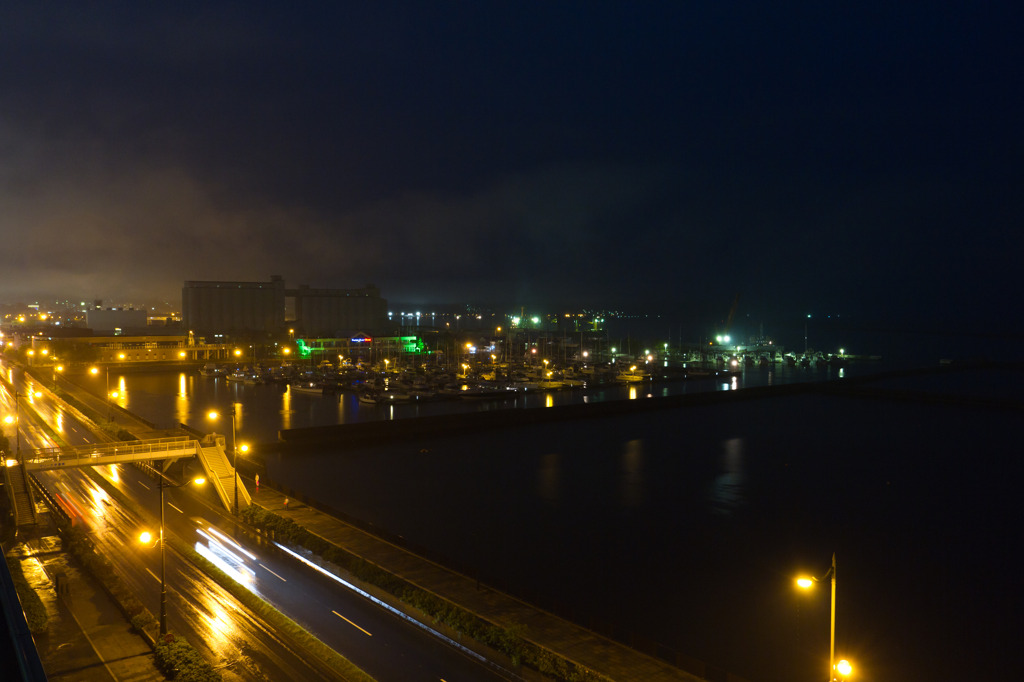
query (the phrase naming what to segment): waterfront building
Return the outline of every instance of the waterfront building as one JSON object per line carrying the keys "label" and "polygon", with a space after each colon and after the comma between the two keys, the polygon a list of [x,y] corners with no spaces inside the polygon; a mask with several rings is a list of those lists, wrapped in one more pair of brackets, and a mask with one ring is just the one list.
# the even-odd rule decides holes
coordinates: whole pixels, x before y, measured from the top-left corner
{"label": "waterfront building", "polygon": [[[297,289],[287,289],[282,277],[275,275],[268,281],[186,281],[182,291],[182,309],[184,328],[198,336],[246,337],[256,334],[282,335],[287,329],[294,336],[339,337],[362,333],[379,333],[387,323],[387,304],[376,287],[369,285],[360,289],[314,289],[302,284]],[[286,319],[286,310],[290,307],[294,312],[293,320]]]}
{"label": "waterfront building", "polygon": [[381,297],[378,289],[373,284],[360,289],[313,289],[306,285],[300,285],[298,289],[288,291],[287,296],[294,298],[295,319],[293,327],[299,335],[314,337],[335,337],[346,336],[362,332],[377,333],[383,329],[387,319],[387,301]]}
{"label": "waterfront building", "polygon": [[275,275],[268,282],[250,281],[185,281],[182,293],[182,315],[185,329],[199,336],[213,335],[241,336],[256,333],[282,333],[285,328],[285,284],[283,278]]}
{"label": "waterfront building", "polygon": [[125,308],[94,308],[86,311],[86,326],[97,333],[106,333],[118,335],[126,333],[130,334],[145,330],[148,324],[147,311],[143,309]]}
{"label": "waterfront building", "polygon": [[48,364],[61,348],[76,347],[82,355],[98,363],[127,366],[152,363],[215,361],[227,361],[233,357],[234,345],[225,343],[212,343],[196,342],[193,336],[175,335],[148,335],[144,336],[92,336],[62,337],[58,340],[49,337],[31,336],[31,347],[34,352],[29,360],[29,364]]}

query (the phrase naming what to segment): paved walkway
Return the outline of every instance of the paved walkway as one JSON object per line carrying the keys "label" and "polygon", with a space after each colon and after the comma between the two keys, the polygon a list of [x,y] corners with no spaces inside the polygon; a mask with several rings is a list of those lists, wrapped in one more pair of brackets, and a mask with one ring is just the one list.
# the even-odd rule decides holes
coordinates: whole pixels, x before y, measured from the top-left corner
{"label": "paved walkway", "polygon": [[[67,560],[59,545],[60,541],[55,535],[30,540],[13,548],[11,554],[19,557],[26,578],[40,596],[48,613],[48,632],[35,638],[38,652],[48,679],[52,682],[108,682],[112,680],[143,682],[167,679],[156,668],[152,650],[142,636],[132,630],[127,619],[107,593],[100,588],[91,577],[83,573]],[[60,595],[57,590],[57,575],[66,587]]]}
{"label": "paved walkway", "polygon": [[665,682],[676,681],[695,682],[701,679],[592,632],[514,598],[477,583],[474,579],[461,575],[411,553],[264,486],[258,488],[248,480],[254,503],[288,518],[315,534],[427,591],[444,598],[498,625],[525,625],[527,638],[536,644],[619,682]]}

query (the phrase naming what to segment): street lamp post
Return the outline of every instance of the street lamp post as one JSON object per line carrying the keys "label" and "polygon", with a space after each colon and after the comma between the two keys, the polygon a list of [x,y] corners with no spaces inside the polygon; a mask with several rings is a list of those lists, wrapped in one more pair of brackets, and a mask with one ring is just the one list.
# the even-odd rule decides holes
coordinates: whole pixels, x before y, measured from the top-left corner
{"label": "street lamp post", "polygon": [[[192,481],[187,481],[177,485],[165,486],[165,474],[161,471],[157,470],[159,481],[158,487],[159,491],[160,520],[159,531],[160,559],[161,563],[160,578],[161,585],[159,611],[159,633],[162,639],[167,633],[166,569],[165,530],[164,487],[170,487],[175,488],[183,486],[190,482],[202,485],[206,480],[202,478],[197,478]],[[141,540],[148,544],[148,533],[143,533]]]}
{"label": "street lamp post", "polygon": [[[236,437],[236,426],[235,421],[237,404],[233,400],[229,414],[231,418],[232,436],[232,442],[231,446],[232,454],[232,465],[234,473],[234,514],[237,516],[239,512],[238,491],[238,475],[237,468],[238,452],[239,448]],[[219,416],[216,411],[211,411],[207,416],[212,420],[216,420]],[[243,446],[243,450],[247,450],[247,446]]]}
{"label": "street lamp post", "polygon": [[[111,419],[111,394],[109,388],[109,366],[104,366],[105,376],[105,397],[107,408],[107,417],[108,423]],[[99,367],[94,366],[89,369],[91,374],[96,375],[99,373]]]}
{"label": "street lamp post", "polygon": [[[802,588],[807,589],[817,582],[822,582],[830,577],[831,587],[830,628],[830,647],[828,680],[832,681],[836,680],[837,665],[835,661],[835,614],[836,592],[836,556],[833,552],[831,567],[822,578],[813,578],[802,577],[797,580],[797,584]],[[850,672],[852,666],[844,660],[839,662],[840,672],[845,678]]]}
{"label": "street lamp post", "polygon": [[[16,458],[20,463],[21,459],[20,450],[20,398],[26,395],[15,390],[14,394],[16,409],[16,413],[14,418],[6,417],[4,421],[9,424],[13,423],[14,425],[16,437]],[[29,394],[35,397],[39,397],[42,393],[37,392]]]}
{"label": "street lamp post", "polygon": [[15,420],[16,446],[16,459],[21,463],[20,446],[20,400],[21,394],[16,391],[15,392],[16,415]]}

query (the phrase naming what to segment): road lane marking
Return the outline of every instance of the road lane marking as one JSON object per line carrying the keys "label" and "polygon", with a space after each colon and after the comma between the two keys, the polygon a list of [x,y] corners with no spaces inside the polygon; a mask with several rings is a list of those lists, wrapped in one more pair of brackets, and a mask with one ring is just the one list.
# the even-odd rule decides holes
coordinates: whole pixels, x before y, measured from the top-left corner
{"label": "road lane marking", "polygon": [[168,502],[167,505],[174,509],[180,513],[184,514],[183,510],[177,507],[172,503]]}
{"label": "road lane marking", "polygon": [[332,610],[332,614],[333,613],[364,633],[368,636],[372,636],[372,634],[363,628],[357,625],[353,622],[340,614],[336,611]]}
{"label": "road lane marking", "polygon": [[275,541],[274,545],[286,553],[315,570],[343,585],[354,592],[362,596],[399,617],[437,637],[467,655],[489,665],[488,659],[481,654],[432,628],[401,610],[359,588],[302,556],[282,544]]}
{"label": "road lane marking", "polygon": [[287,582],[287,580],[278,574],[261,563],[259,563],[260,566],[273,575],[281,580],[285,582]]}

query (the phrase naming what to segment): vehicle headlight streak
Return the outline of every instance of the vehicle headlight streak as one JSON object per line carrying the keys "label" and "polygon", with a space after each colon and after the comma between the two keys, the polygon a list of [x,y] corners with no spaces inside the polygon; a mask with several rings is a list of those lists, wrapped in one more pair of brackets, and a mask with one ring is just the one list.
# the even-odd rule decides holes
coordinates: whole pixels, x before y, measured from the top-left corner
{"label": "vehicle headlight streak", "polygon": [[209,547],[197,541],[195,547],[196,551],[237,582],[255,593],[255,572],[244,565],[244,561],[202,530],[198,530],[199,534],[207,538]]}
{"label": "vehicle headlight streak", "polygon": [[461,651],[488,665],[495,665],[483,656],[435,630],[427,625],[413,618],[407,614],[377,598],[291,550],[280,543],[274,542],[275,545],[286,553],[365,598],[409,622],[423,629]]}
{"label": "vehicle headlight streak", "polygon": [[[257,561],[257,557],[253,554],[239,545],[232,539],[211,526],[208,530],[222,542],[228,544],[238,551],[244,554],[254,561]],[[201,528],[198,532],[213,541]]]}

